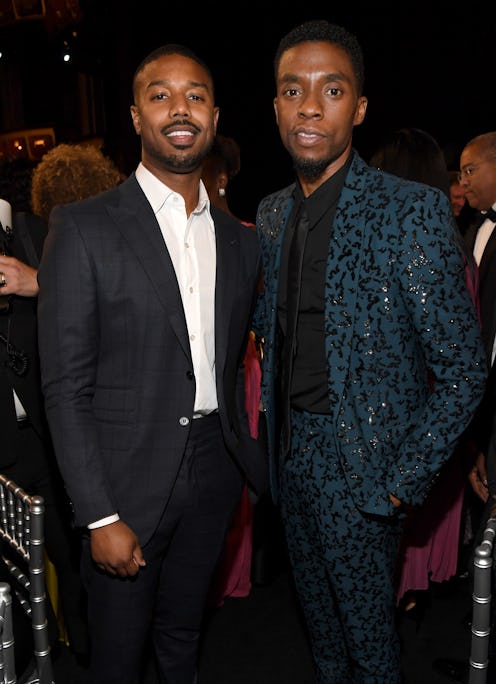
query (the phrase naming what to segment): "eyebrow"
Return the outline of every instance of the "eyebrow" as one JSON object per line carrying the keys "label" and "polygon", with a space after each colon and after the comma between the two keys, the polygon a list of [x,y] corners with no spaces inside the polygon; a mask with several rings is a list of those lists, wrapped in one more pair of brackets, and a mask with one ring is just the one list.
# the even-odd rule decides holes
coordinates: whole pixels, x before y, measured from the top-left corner
{"label": "eyebrow", "polygon": [[[160,79],[158,80],[152,81],[145,87],[148,89],[157,86],[161,86],[169,85],[170,81],[166,79]],[[189,81],[189,87],[196,88],[202,88],[208,91],[209,89],[208,84],[205,82]]]}
{"label": "eyebrow", "polygon": [[[340,71],[326,74],[322,77],[326,81],[340,81],[351,82],[351,79],[347,75]],[[293,73],[284,73],[278,79],[280,83],[284,83],[292,81],[297,81],[301,80],[302,76],[299,76]]]}

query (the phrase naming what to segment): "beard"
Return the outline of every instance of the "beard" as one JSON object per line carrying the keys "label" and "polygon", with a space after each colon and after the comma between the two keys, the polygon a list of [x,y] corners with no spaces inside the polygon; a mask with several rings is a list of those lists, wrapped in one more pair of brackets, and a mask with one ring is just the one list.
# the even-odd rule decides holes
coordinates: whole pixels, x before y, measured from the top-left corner
{"label": "beard", "polygon": [[324,173],[334,159],[323,159],[317,160],[295,157],[293,160],[293,166],[297,175],[306,181],[311,182],[317,181]]}
{"label": "beard", "polygon": [[200,167],[208,151],[206,150],[199,152],[187,154],[181,154],[181,149],[187,149],[185,148],[177,147],[178,152],[165,155],[155,150],[148,150],[148,155],[156,160],[157,164],[167,170],[175,173],[184,174],[190,173]]}
{"label": "beard", "polygon": [[188,146],[177,146],[171,153],[166,154],[142,137],[142,144],[147,156],[155,161],[157,165],[167,171],[180,174],[187,174],[192,172],[199,168],[213,145],[213,135],[212,138],[205,146],[202,150],[197,150],[194,152],[188,152]]}

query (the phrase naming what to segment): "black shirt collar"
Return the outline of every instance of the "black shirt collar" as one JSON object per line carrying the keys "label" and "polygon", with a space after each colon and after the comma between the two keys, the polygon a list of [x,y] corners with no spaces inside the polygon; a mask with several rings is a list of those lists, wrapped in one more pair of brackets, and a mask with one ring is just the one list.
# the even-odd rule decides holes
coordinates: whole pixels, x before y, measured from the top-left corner
{"label": "black shirt collar", "polygon": [[351,164],[352,155],[350,154],[343,166],[328,179],[317,188],[312,194],[305,198],[299,181],[296,182],[294,197],[296,206],[304,203],[309,221],[310,227],[314,226],[325,212],[332,206],[336,205],[342,190],[347,173]]}

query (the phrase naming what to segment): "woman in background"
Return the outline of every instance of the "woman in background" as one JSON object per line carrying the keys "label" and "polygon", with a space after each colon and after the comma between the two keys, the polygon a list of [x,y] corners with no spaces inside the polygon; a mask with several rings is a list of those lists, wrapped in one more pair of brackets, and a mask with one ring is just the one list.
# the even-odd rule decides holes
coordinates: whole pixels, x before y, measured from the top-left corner
{"label": "woman in background", "polygon": [[[251,568],[253,544],[253,504],[250,498],[248,488],[245,483],[241,501],[236,511],[212,585],[211,596],[212,605],[221,607],[226,597],[247,597],[251,590]],[[217,134],[212,149],[204,161],[202,169],[202,180],[209,194],[210,202],[235,218],[249,229],[255,230],[255,224],[237,218],[230,209],[227,197],[227,187],[230,180],[236,176],[240,169],[240,153],[239,146],[233,138]],[[254,334],[250,333],[244,364],[245,378],[245,403],[252,437],[258,438],[261,370],[258,347]]]}

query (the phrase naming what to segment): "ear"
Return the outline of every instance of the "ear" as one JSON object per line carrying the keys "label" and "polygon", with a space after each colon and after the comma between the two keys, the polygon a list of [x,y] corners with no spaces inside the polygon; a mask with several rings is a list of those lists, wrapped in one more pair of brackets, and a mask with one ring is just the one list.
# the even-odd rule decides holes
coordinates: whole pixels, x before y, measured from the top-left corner
{"label": "ear", "polygon": [[275,112],[276,124],[278,124],[278,118],[277,101],[277,97],[275,97],[273,101],[274,110]]}
{"label": "ear", "polygon": [[365,96],[360,96],[358,100],[355,112],[354,121],[354,126],[360,125],[363,121],[365,117],[368,101]]}
{"label": "ear", "polygon": [[218,185],[218,189],[222,189],[225,190],[227,186],[228,182],[228,178],[227,173],[224,172],[220,172],[218,176],[218,180],[217,185]]}
{"label": "ear", "polygon": [[216,106],[214,108],[214,120],[215,134],[217,130],[217,129],[220,111],[220,107]]}
{"label": "ear", "polygon": [[138,108],[136,105],[131,105],[130,110],[134,128],[137,134],[140,135],[141,131],[141,125],[139,113]]}

